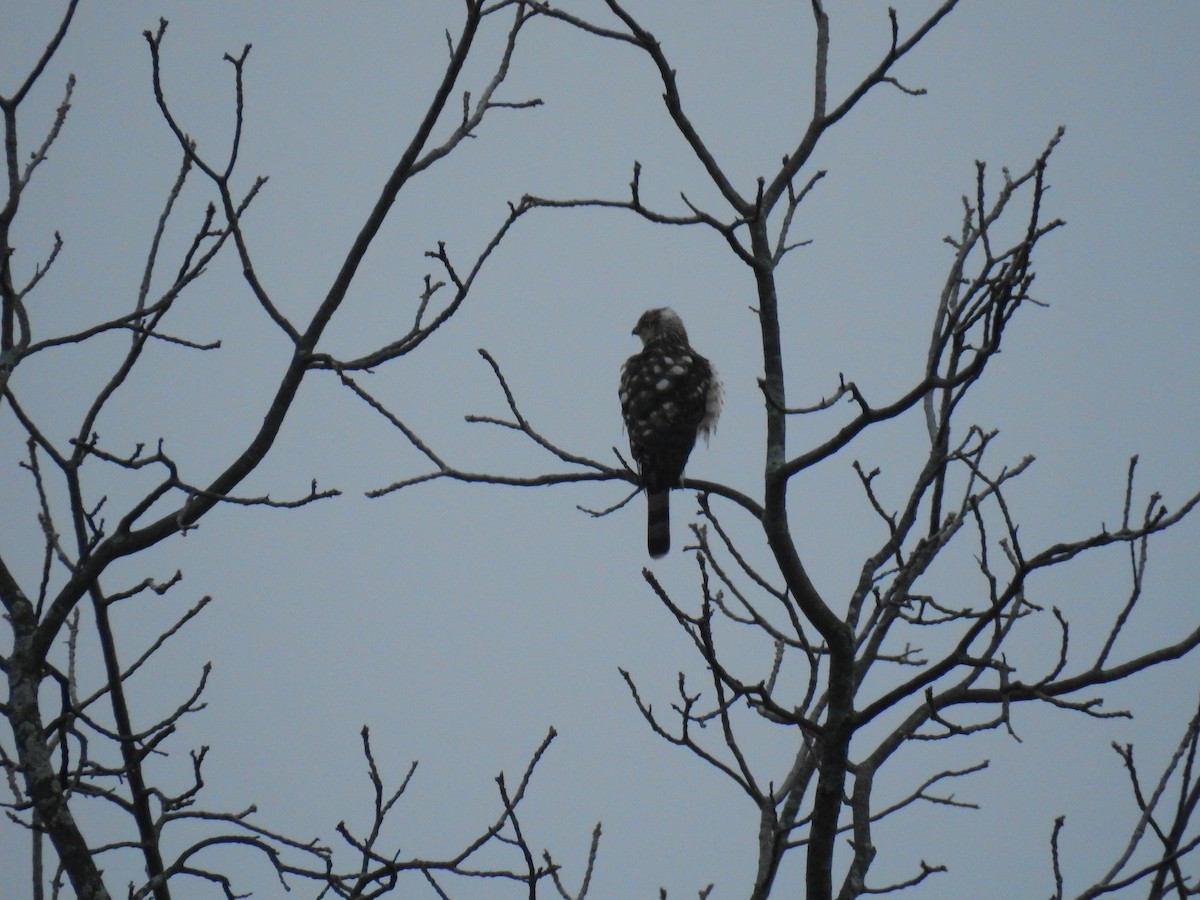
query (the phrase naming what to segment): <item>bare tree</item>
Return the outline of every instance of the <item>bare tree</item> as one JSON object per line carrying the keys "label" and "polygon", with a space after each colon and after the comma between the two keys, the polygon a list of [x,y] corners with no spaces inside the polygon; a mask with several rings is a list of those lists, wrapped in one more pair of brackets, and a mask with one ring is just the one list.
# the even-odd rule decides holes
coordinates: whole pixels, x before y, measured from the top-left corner
{"label": "bare tree", "polygon": [[[378,769],[366,727],[361,740],[374,800],[366,834],[338,825],[342,852],[322,841],[292,837],[257,823],[253,804],[238,810],[207,809],[203,804],[205,746],[191,750],[179,789],[179,767],[163,760],[181,720],[202,708],[210,666],[171,712],[154,720],[130,700],[130,687],[152,677],[162,650],[204,610],[208,596],[182,607],[176,622],[145,647],[122,639],[112,617],[117,606],[174,590],[182,575],[131,581],[121,563],[193,528],[219,505],[291,509],[335,497],[340,492],[312,485],[293,499],[238,495],[238,487],[268,456],[302,384],[323,372],[342,376],[411,354],[452,318],[466,300],[477,275],[522,209],[514,208],[497,222],[492,238],[464,264],[453,261],[444,243],[426,254],[435,266],[414,304],[410,329],[349,361],[324,351],[325,330],[343,308],[357,271],[405,187],[459,147],[496,109],[536,107],[540,100],[503,101],[498,96],[532,10],[522,2],[468,0],[457,36],[445,33],[448,61],[378,197],[318,305],[303,321],[287,312],[300,306],[259,277],[246,217],[267,179],[243,179],[239,168],[250,45],[227,57],[235,91],[233,129],[224,148],[201,148],[173,108],[162,76],[169,64],[166,20],[145,33],[154,93],[164,123],[177,142],[180,162],[149,243],[140,284],[131,286],[129,305],[76,331],[49,331],[34,293],[65,247],[57,233],[47,258],[30,269],[18,265],[15,225],[25,192],[45,168],[71,108],[75,78],[68,78],[52,127],[30,145],[18,128],[18,113],[62,45],[78,4],[69,0],[57,29],[22,82],[0,97],[4,121],[7,198],[0,212],[0,413],[7,428],[23,432],[26,454],[22,464],[37,514],[22,523],[41,546],[41,566],[27,566],[10,547],[0,553],[0,594],[10,631],[0,661],[9,688],[1,710],[10,730],[0,741],[0,759],[12,797],[6,816],[26,830],[32,855],[34,897],[59,896],[65,880],[80,899],[112,896],[103,871],[116,854],[139,854],[146,878],[129,886],[129,897],[170,898],[174,885],[200,879],[228,898],[239,896],[236,876],[220,866],[224,849],[256,851],[288,888],[297,878],[335,896],[362,898],[388,893],[406,874],[423,880],[441,897],[448,879],[495,879],[531,896],[548,876],[569,896],[548,853],[537,858],[517,816],[535,767],[555,736],[551,728],[516,782],[498,777],[499,810],[464,847],[428,856],[403,855],[385,845],[382,829],[414,776],[415,764],[394,788]],[[170,453],[149,422],[145,442],[130,448],[106,444],[98,430],[153,342],[164,342],[198,353],[218,351],[220,344],[167,330],[214,260],[233,253],[247,292],[286,351],[287,361],[274,380],[251,391],[264,410],[261,424],[212,467],[185,466]],[[97,353],[92,384],[71,388],[92,398],[65,440],[49,424],[54,410],[38,405],[56,371],[38,362],[64,354],[84,354],[113,336],[125,336],[124,349],[111,365]],[[462,88],[467,61],[476,57],[477,37],[494,29],[499,51],[483,84]],[[105,807],[115,837],[103,844],[89,838],[79,817],[88,803]],[[204,209],[187,209],[183,188],[199,179],[211,199]],[[76,659],[94,648],[104,664],[97,680]],[[183,252],[175,258],[165,248],[182,232]]]}
{"label": "bare tree", "polygon": [[[679,211],[652,208],[642,200],[640,164],[625,198],[524,198],[523,207],[539,209],[618,209],[657,224],[708,229],[745,265],[761,332],[761,388],[766,447],[760,495],[754,497],[723,484],[687,478],[682,486],[697,492],[703,521],[694,531],[699,596],[687,601],[675,597],[648,568],[643,574],[650,589],[693,643],[709,686],[702,690],[681,672],[670,716],[655,710],[629,674],[622,671],[635,703],[654,733],[700,758],[739,787],[758,812],[758,867],[750,897],[770,896],[784,858],[795,851],[804,855],[807,898],[848,898],[916,886],[945,868],[922,861],[906,881],[872,884],[876,823],[919,802],[965,806],[942,789],[987,765],[937,771],[901,801],[881,805],[874,788],[901,747],[1011,728],[1013,707],[1029,702],[1097,718],[1129,715],[1101,707],[1102,688],[1191,653],[1200,643],[1200,621],[1151,651],[1122,651],[1121,635],[1140,601],[1151,538],[1183,521],[1200,501],[1198,493],[1168,506],[1157,492],[1139,499],[1131,460],[1118,525],[1038,547],[1027,546],[1007,496],[1033,460],[995,461],[995,430],[964,420],[964,400],[986,375],[1016,315],[1033,303],[1034,263],[1043,241],[1063,224],[1045,211],[1049,162],[1064,133],[1060,128],[1025,172],[995,177],[979,162],[956,235],[945,238],[954,253],[942,290],[931,304],[932,321],[924,365],[906,387],[886,397],[870,397],[853,381],[841,376],[824,397],[790,405],[785,389],[789,347],[781,331],[778,273],[797,245],[789,233],[796,212],[825,174],[810,165],[820,139],[875,89],[921,94],[898,79],[893,70],[957,5],[949,0],[914,27],[903,27],[898,12],[890,11],[890,40],[873,68],[842,96],[829,95],[829,16],[821,0],[810,3],[815,47],[811,117],[776,170],[746,186],[734,182],[686,111],[672,63],[660,41],[617,0],[605,0],[609,17],[601,22],[543,2],[530,4],[540,13],[597,38],[636,48],[657,76],[670,120],[724,204],[719,210],[701,208],[683,196]],[[922,416],[928,442],[898,505],[889,505],[877,491],[881,470],[854,463],[864,496],[883,529],[876,550],[863,560],[849,598],[827,597],[812,581],[790,519],[788,488],[799,475],[830,461],[876,425],[904,416]],[[1083,897],[1141,884],[1152,897],[1196,891],[1181,861],[1198,846],[1194,825],[1196,720],[1191,721],[1175,758],[1148,792],[1127,747],[1118,747],[1142,813],[1123,857]],[[565,470],[520,477],[458,468],[365,394],[433,464],[430,471],[377,490],[375,496],[434,479],[530,486],[596,480],[638,481],[618,452],[615,464],[572,451],[531,423],[492,355],[481,350],[505,394],[508,414],[469,416],[470,421],[521,432]],[[1070,622],[1057,607],[1037,602],[1030,588],[1040,574],[1106,548],[1127,550],[1131,562],[1127,597],[1099,652],[1090,658],[1069,642]],[[750,735],[764,720],[793,735],[791,764],[783,770],[765,770],[751,761]],[[1037,630],[1058,640],[1059,654],[1047,671],[1022,671],[1006,653],[1019,634]],[[975,556],[976,579],[947,597],[922,592],[921,580],[966,554]],[[762,644],[756,665],[735,664],[724,648],[731,632],[749,632]],[[788,436],[801,416],[827,436],[797,451]],[[750,563],[746,518],[770,551],[769,570]],[[1159,844],[1143,864],[1130,862],[1152,833]],[[1058,828],[1050,849],[1058,873]]]}
{"label": "bare tree", "polygon": [[[762,336],[761,390],[766,452],[760,494],[693,478],[702,520],[694,527],[697,592],[686,600],[646,568],[646,587],[694,646],[703,684],[681,671],[668,714],[623,670],[633,702],[654,734],[698,757],[740,789],[758,815],[758,861],[750,897],[770,896],[786,861],[802,859],[809,898],[902,891],[932,879],[944,866],[920,860],[908,878],[889,884],[872,880],[877,824],[920,803],[969,807],[946,788],[987,765],[938,768],[900,800],[882,798],[898,750],[1015,727],[1014,711],[1023,701],[1099,719],[1127,714],[1100,706],[1104,687],[1189,654],[1200,641],[1200,622],[1168,643],[1131,652],[1122,636],[1141,607],[1151,539],[1189,516],[1200,494],[1167,506],[1159,495],[1138,496],[1131,460],[1117,526],[1031,548],[1009,498],[1033,458],[996,462],[995,430],[965,419],[965,402],[1011,338],[1008,326],[1036,298],[1034,257],[1061,223],[1046,211],[1049,167],[1061,130],[1023,172],[994,177],[981,162],[968,189],[943,288],[930,302],[931,328],[922,366],[904,387],[881,399],[840,375],[824,397],[788,402],[787,364],[795,353],[781,329],[782,268],[802,242],[791,237],[792,221],[825,174],[811,165],[818,142],[876,88],[917,95],[893,71],[957,5],[949,0],[913,29],[890,13],[891,38],[877,64],[840,98],[828,93],[829,20],[821,0],[811,2],[815,51],[811,116],[774,171],[744,186],[729,174],[688,114],[667,49],[617,0],[603,22],[533,0],[470,0],[441,79],[323,298],[302,322],[289,312],[299,306],[260,277],[248,215],[266,179],[243,179],[239,165],[250,46],[228,57],[235,89],[234,128],[222,153],[197,146],[164,83],[170,59],[166,22],[146,33],[155,98],[181,156],[129,305],[78,330],[47,331],[34,294],[65,244],[57,236],[42,262],[22,272],[14,229],[24,191],[45,165],[72,106],[72,78],[49,130],[25,150],[16,118],[71,27],[77,0],[70,0],[58,30],[19,86],[1,86],[8,196],[0,215],[0,416],[24,437],[23,473],[36,514],[23,523],[41,552],[36,566],[0,551],[0,595],[11,631],[0,658],[8,685],[0,759],[12,797],[7,817],[29,837],[36,895],[112,896],[104,867],[117,856],[136,855],[146,875],[128,894],[161,898],[196,880],[231,898],[240,889],[221,852],[233,849],[257,853],[284,886],[305,883],[324,895],[373,898],[416,879],[443,898],[462,880],[504,884],[520,895],[588,896],[600,835],[597,825],[580,885],[572,890],[548,852],[539,855],[522,821],[526,788],[556,734],[550,728],[518,779],[497,778],[497,810],[464,845],[423,856],[390,847],[385,826],[398,814],[417,766],[395,780],[382,773],[366,727],[361,740],[371,798],[365,831],[339,824],[336,841],[313,840],[259,824],[256,810],[204,808],[206,746],[190,751],[182,788],[169,751],[182,721],[203,707],[209,668],[166,715],[151,715],[129,699],[210,600],[185,602],[174,624],[141,647],[124,638],[112,614],[151,595],[178,596],[180,576],[130,578],[128,564],[227,505],[295,509],[338,494],[313,484],[289,501],[236,493],[267,459],[303,383],[331,374],[430,462],[427,470],[371,492],[375,497],[436,480],[531,486],[595,481],[633,487],[605,515],[636,498],[637,477],[617,451],[612,462],[572,450],[531,422],[493,355],[481,350],[505,397],[508,413],[469,416],[468,421],[521,434],[553,459],[556,471],[525,477],[462,469],[366,387],[362,375],[414,351],[457,314],[498,245],[522,216],[613,208],[656,224],[709,229],[745,268]],[[326,328],[343,311],[360,265],[407,185],[476,134],[492,110],[538,103],[499,99],[519,39],[534,16],[634,50],[661,82],[667,115],[720,199],[721,208],[658,209],[643,201],[641,167],[635,163],[628,195],[610,198],[526,196],[497,221],[489,239],[463,263],[439,242],[406,332],[345,357],[329,351]],[[102,441],[99,428],[155,341],[202,354],[220,345],[169,329],[214,262],[232,256],[254,306],[285,351],[286,363],[259,391],[263,422],[214,465],[184,464],[148,426],[145,441],[129,449]],[[863,435],[902,417],[922,421],[927,440],[899,494],[894,474],[856,462],[864,502],[877,517],[880,535],[846,598],[831,598],[814,584],[787,498],[798,477],[859,446]],[[1079,897],[1138,888],[1153,897],[1196,893],[1188,867],[1200,839],[1196,831],[1198,713],[1186,724],[1173,757],[1151,778],[1126,743],[1114,747],[1140,811],[1121,854]],[[1090,656],[1072,641],[1068,616],[1038,596],[1042,574],[1103,551],[1128,552],[1130,581],[1100,649]],[[40,404],[55,354],[87,352],[118,336],[124,347],[107,370],[100,354],[83,416],[60,438]],[[1026,671],[1009,651],[1028,633],[1049,634],[1060,648],[1048,669]],[[488,28],[496,28],[499,57],[469,93],[464,70]],[[790,764],[775,770],[756,760],[753,744],[764,728],[786,737]],[[105,844],[89,838],[82,812],[91,800],[108,811],[120,834]],[[967,558],[974,576],[949,593],[926,585]],[[1066,897],[1058,821],[1047,838],[1057,897]],[[199,181],[212,199],[204,210],[188,210],[184,190]],[[797,451],[795,421],[822,437]],[[729,650],[748,637],[759,649],[752,662]],[[93,649],[102,661],[96,677],[79,660]],[[182,233],[181,253],[165,250]]]}

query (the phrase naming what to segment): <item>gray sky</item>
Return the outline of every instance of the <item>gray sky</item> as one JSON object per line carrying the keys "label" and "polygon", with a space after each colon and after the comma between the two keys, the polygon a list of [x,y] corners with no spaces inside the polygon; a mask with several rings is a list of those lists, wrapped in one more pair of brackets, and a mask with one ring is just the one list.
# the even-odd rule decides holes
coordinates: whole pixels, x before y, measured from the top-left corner
{"label": "gray sky", "polygon": [[[656,709],[667,709],[679,670],[704,683],[690,645],[645,586],[643,501],[598,521],[575,510],[617,502],[621,484],[525,490],[435,483],[370,501],[362,493],[426,469],[400,435],[329,378],[311,379],[267,462],[238,493],[301,496],[313,477],[345,495],[295,512],[219,508],[194,532],[114,569],[107,587],[185,572],[169,597],[125,605],[117,621],[129,656],[202,594],[216,600],[132,692],[145,718],[172,710],[211,659],[207,710],[186,720],[158,777],[182,785],[188,747],[211,743],[207,805],[239,809],[256,802],[264,825],[332,841],[337,820],[362,828],[371,802],[357,731],[369,723],[379,764],[392,779],[422,761],[391,833],[406,854],[447,853],[496,814],[495,773],[516,777],[551,724],[561,733],[534,780],[522,824],[577,883],[592,826],[604,822],[595,897],[688,897],[715,881],[714,899],[745,896],[753,874],[756,810],[714,770],[649,734],[616,670],[627,667]],[[791,403],[816,402],[845,374],[881,402],[918,377],[936,301],[977,159],[1024,172],[1061,123],[1068,134],[1051,160],[1048,214],[1069,223],[1042,244],[1035,295],[1050,306],[1024,309],[966,418],[1001,430],[995,460],[1039,459],[1012,492],[1029,547],[1118,525],[1128,457],[1140,453],[1139,496],[1161,489],[1169,508],[1196,489],[1200,455],[1197,283],[1200,7],[1192,3],[964,3],[895,72],[924,98],[879,88],[825,137],[811,165],[829,173],[798,214],[794,236],[813,240],[781,272]],[[232,122],[232,68],[220,58],[251,42],[240,186],[271,176],[244,223],[261,278],[289,316],[302,322],[320,300],[442,71],[445,28],[458,29],[460,3],[273,4],[88,2],[22,115],[24,153],[42,137],[70,71],[79,79],[67,125],[23,203],[16,266],[28,274],[60,230],[66,249],[35,297],[34,321],[43,334],[69,330],[129,308],[157,216],[179,164],[177,145],[154,107],[144,29],[170,19],[163,55],[170,104],[202,152],[223,160]],[[563,469],[513,435],[462,422],[464,413],[504,414],[503,398],[475,347],[491,350],[535,426],[566,449],[604,460],[624,441],[615,394],[617,368],[637,346],[628,329],[647,306],[673,305],[726,382],[726,410],[711,448],[696,451],[688,472],[757,494],[763,444],[752,277],[714,233],[654,227],[615,211],[527,216],[506,238],[459,315],[414,356],[382,368],[363,383],[453,463],[507,474]],[[655,71],[635,52],[544,22],[529,28],[499,100],[544,99],[539,110],[493,112],[472,140],[405,190],[327,338],[330,353],[353,357],[407,328],[437,240],[465,267],[522,194],[624,198],[634,159],[641,161],[643,199],[668,212],[685,213],[678,194],[716,211],[717,198],[667,120]],[[1011,898],[1051,892],[1048,840],[1055,815],[1067,815],[1062,848],[1069,893],[1106,871],[1136,814],[1110,741],[1134,741],[1148,773],[1158,770],[1195,704],[1200,663],[1192,659],[1106,693],[1109,706],[1134,705],[1136,721],[1099,723],[1031,707],[1015,713],[1019,743],[1002,733],[900,753],[880,797],[901,796],[938,769],[991,759],[991,768],[953,788],[981,811],[918,808],[880,827],[873,884],[912,876],[920,860],[951,867],[911,896]],[[168,331],[224,347],[208,354],[157,344],[98,428],[114,452],[161,438],[194,483],[212,478],[259,424],[288,349],[247,292],[229,255],[187,295]],[[664,44],[693,120],[744,194],[796,143],[810,109],[811,23],[805,3],[630,4]],[[794,530],[814,579],[837,610],[881,535],[850,466],[881,467],[884,498],[900,498],[922,423],[915,417],[888,425],[793,484]],[[1121,646],[1130,654],[1195,626],[1195,522],[1187,523],[1153,547],[1147,597]],[[65,437],[124,343],[115,339],[36,358],[21,369],[20,391],[47,404]],[[1129,586],[1117,551],[1032,586],[1035,600],[1064,609],[1081,646],[1094,645]],[[7,410],[0,411],[1,502],[0,541],[31,581],[41,562],[20,433]],[[832,3],[831,96],[841,96],[887,49],[886,3]],[[9,94],[53,31],[60,4],[0,4],[0,89]],[[209,195],[194,179],[164,253],[176,260]],[[679,599],[695,594],[695,564],[679,550],[652,568]],[[794,735],[765,728],[752,751],[782,774]],[[24,843],[0,822],[0,869],[25,872]],[[794,427],[793,450],[819,442],[839,421],[834,413]],[[462,85],[480,90],[499,44],[495,25]],[[1056,648],[1032,631],[1012,652],[1036,671]],[[239,857],[232,864],[263,897],[279,890],[265,867]],[[145,483],[96,473],[114,511]],[[675,547],[695,502],[675,494]],[[905,33],[934,4],[902,3]],[[801,858],[785,869],[778,895],[794,894]],[[970,596],[969,566],[940,576]]]}

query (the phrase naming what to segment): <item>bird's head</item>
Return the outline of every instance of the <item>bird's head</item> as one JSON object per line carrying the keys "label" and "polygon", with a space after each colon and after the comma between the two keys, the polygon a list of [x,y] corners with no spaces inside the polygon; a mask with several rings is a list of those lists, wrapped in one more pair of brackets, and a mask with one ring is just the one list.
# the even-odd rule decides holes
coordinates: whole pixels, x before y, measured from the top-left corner
{"label": "bird's head", "polygon": [[687,344],[687,334],[681,319],[675,311],[667,307],[662,307],[648,310],[642,314],[631,333],[642,339],[643,345],[647,345],[654,341],[667,336]]}

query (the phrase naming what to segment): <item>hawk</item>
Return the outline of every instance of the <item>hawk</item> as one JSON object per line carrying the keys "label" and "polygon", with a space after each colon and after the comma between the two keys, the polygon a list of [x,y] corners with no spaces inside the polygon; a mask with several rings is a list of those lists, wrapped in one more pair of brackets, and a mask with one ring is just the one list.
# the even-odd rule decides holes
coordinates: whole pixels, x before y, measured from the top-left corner
{"label": "hawk", "polygon": [[632,452],[648,502],[647,543],[649,554],[656,559],[666,554],[670,548],[669,490],[677,486],[699,433],[707,439],[714,430],[721,406],[722,388],[711,363],[690,347],[685,327],[677,313],[666,307],[645,311],[631,333],[642,339],[643,349],[629,358],[622,367],[619,388],[620,402]]}

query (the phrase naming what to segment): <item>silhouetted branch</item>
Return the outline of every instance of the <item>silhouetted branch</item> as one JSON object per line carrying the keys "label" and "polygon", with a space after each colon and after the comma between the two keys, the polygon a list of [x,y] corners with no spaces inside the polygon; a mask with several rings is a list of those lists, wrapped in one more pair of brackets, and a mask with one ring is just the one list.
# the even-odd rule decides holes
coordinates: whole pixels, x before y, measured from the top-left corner
{"label": "silhouetted branch", "polygon": [[[171,882],[199,879],[231,898],[238,893],[233,878],[209,863],[212,849],[238,847],[255,850],[269,861],[285,889],[294,875],[334,889],[361,875],[334,876],[327,849],[313,841],[296,841],[252,822],[253,805],[238,813],[200,809],[206,747],[192,754],[192,782],[174,793],[157,786],[147,765],[165,755],[182,717],[201,709],[209,665],[188,695],[149,725],[131,703],[130,684],[148,674],[148,661],[209,602],[206,596],[156,636],[132,663],[125,660],[110,612],[116,605],[166,593],[181,579],[122,581],[124,589],[108,592],[101,586],[111,564],[189,529],[217,505],[293,508],[339,494],[313,485],[305,497],[239,496],[235,488],[265,460],[308,372],[339,365],[317,347],[333,315],[339,311],[361,262],[404,186],[475,134],[489,111],[534,107],[540,100],[508,101],[497,95],[510,69],[518,35],[533,13],[525,2],[471,0],[449,61],[418,123],[317,310],[305,324],[292,323],[256,268],[244,214],[267,180],[257,177],[243,194],[232,187],[246,134],[248,44],[223,59],[233,67],[233,127],[222,154],[198,147],[168,101],[164,85],[166,20],[147,33],[154,96],[166,127],[177,142],[183,158],[157,219],[131,307],[65,333],[37,334],[27,307],[64,244],[56,232],[52,249],[19,289],[12,278],[12,229],[20,197],[63,129],[74,96],[72,77],[49,129],[22,166],[18,163],[17,110],[63,40],[76,6],[72,0],[57,32],[15,95],[1,99],[8,197],[0,214],[0,395],[26,437],[43,559],[36,594],[28,592],[0,553],[0,595],[12,633],[1,661],[12,694],[1,708],[17,742],[0,754],[19,806],[13,812],[31,832],[34,854],[41,854],[43,835],[50,839],[59,873],[47,875],[56,894],[67,878],[79,897],[108,898],[98,857],[132,850],[143,857],[147,881],[129,888],[130,896],[169,899]],[[165,330],[166,317],[230,242],[234,246],[244,286],[286,340],[291,357],[266,392],[248,395],[264,401],[262,423],[242,444],[234,443],[217,474],[196,478],[154,438],[128,452],[112,450],[101,441],[99,424],[153,340],[189,349],[217,350],[222,342]],[[62,442],[25,397],[26,385],[9,379],[16,366],[34,354],[75,348],[113,331],[126,331],[131,340],[110,371],[99,370],[95,383],[71,386],[86,404],[73,433]],[[360,363],[363,367],[411,351],[458,310],[486,262],[523,211],[515,207],[470,268],[460,274],[442,243],[434,256],[456,288],[452,300],[432,315],[428,309],[442,283],[427,275],[410,334]],[[500,55],[473,105],[468,98],[447,139],[431,140],[436,127],[457,113],[447,109],[484,18],[503,11],[512,14]],[[186,182],[196,172],[215,195],[172,264],[164,258],[169,227],[178,216]],[[90,847],[73,818],[78,797],[105,801],[131,835]],[[525,861],[533,858],[516,815],[533,763],[516,793],[502,792],[506,815],[489,832],[499,842],[514,840],[500,830],[508,822]],[[96,471],[155,478],[149,486],[94,496]],[[81,685],[77,655],[88,640],[97,645],[104,672],[95,682]],[[181,846],[174,834],[205,832],[170,858],[162,848]],[[66,671],[51,658],[66,629]],[[88,635],[79,605],[90,600],[94,633]],[[499,876],[531,880],[527,865]],[[382,885],[374,880],[352,896],[365,897]],[[46,875],[37,863],[35,891],[42,892]],[[375,808],[380,821],[399,796]],[[45,722],[46,697],[60,705]],[[472,877],[494,874],[458,866]],[[367,746],[372,778],[380,782]],[[112,709],[97,713],[101,699]]]}
{"label": "silhouetted branch", "polygon": [[[541,867],[533,862],[533,852],[517,821],[516,814],[538,764],[557,735],[552,727],[530,759],[515,789],[510,791],[503,773],[496,778],[503,810],[496,820],[472,841],[454,854],[439,858],[385,856],[375,849],[384,820],[407,788],[416,767],[414,763],[398,788],[387,794],[372,755],[366,728],[363,735],[364,750],[375,795],[375,813],[368,837],[364,839],[356,838],[343,821],[337,825],[338,834],[361,856],[360,868],[353,873],[341,874],[331,869],[325,878],[329,888],[340,897],[355,898],[374,897],[392,890],[402,875],[410,873],[420,874],[441,893],[437,876],[522,882],[529,885],[531,896],[536,895],[536,886],[542,879],[555,876],[557,868],[545,853],[546,865]],[[470,861],[480,850],[494,844],[511,847],[516,850],[520,863],[509,868],[475,868]],[[512,837],[505,833],[506,828],[511,828]]]}
{"label": "silhouetted branch", "polygon": [[558,867],[554,864],[548,850],[542,855],[553,883],[560,896],[566,900],[585,900],[589,889],[596,862],[602,830],[601,823],[597,823],[592,833],[585,871],[578,892],[572,894],[566,889],[561,880]]}

